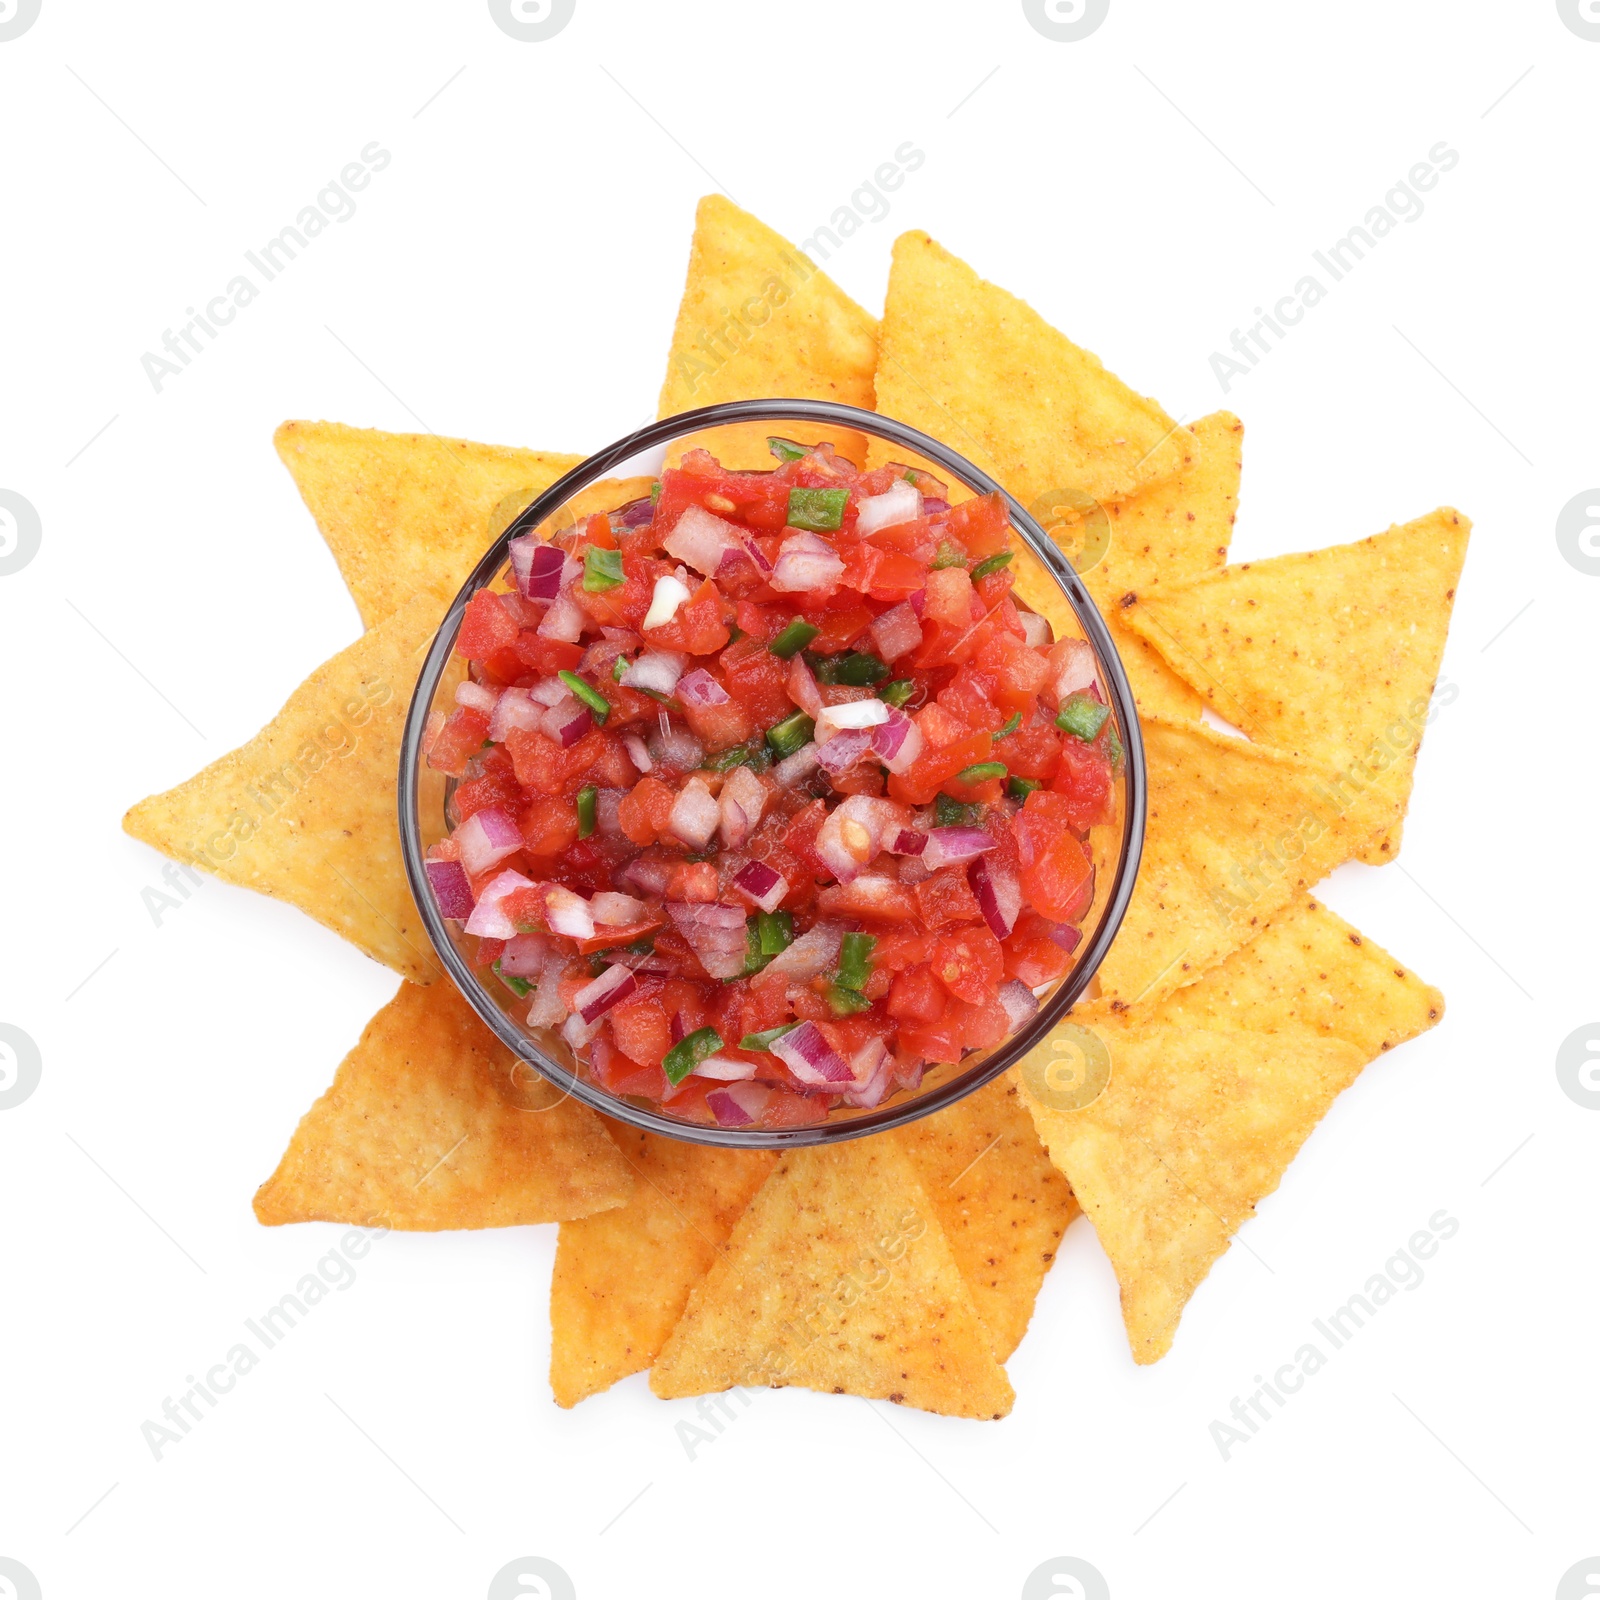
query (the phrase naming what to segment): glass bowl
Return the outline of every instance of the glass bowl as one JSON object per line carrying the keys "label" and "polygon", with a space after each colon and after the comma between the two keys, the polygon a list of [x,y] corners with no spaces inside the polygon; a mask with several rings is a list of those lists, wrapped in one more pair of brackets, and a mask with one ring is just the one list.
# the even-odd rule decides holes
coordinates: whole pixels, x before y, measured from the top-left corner
{"label": "glass bowl", "polygon": [[839,1107],[817,1124],[775,1128],[724,1128],[685,1119],[642,1099],[618,1097],[588,1076],[558,1033],[525,1025],[527,1002],[472,964],[473,941],[440,915],[425,874],[425,851],[450,831],[446,813],[453,784],[425,765],[422,736],[431,710],[449,708],[462,668],[452,652],[465,609],[475,592],[486,586],[505,587],[509,540],[533,530],[548,538],[584,515],[618,506],[641,491],[613,480],[656,474],[690,447],[704,445],[728,465],[756,468],[766,435],[827,439],[863,467],[890,459],[925,468],[949,482],[952,502],[1004,489],[963,457],[922,432],[871,412],[831,402],[771,399],[721,404],[684,413],[645,427],[593,455],[522,509],[503,504],[494,520],[507,522],[447,611],[425,661],[405,726],[399,773],[399,823],[406,874],[429,936],[445,971],[484,1022],[511,1051],[552,1085],[625,1124],[668,1137],[718,1146],[772,1148],[814,1145],[885,1131],[933,1113],[988,1083],[1046,1040],[1086,989],[1118,930],[1134,884],[1143,838],[1146,790],[1144,757],[1132,694],[1112,640],[1092,600],[1061,550],[1017,501],[1007,494],[1017,548],[1018,587],[1048,594],[1058,638],[1067,617],[1092,648],[1126,758],[1116,779],[1112,822],[1092,830],[1089,843],[1096,870],[1094,896],[1071,967],[1040,1000],[1039,1011],[1024,1027],[987,1053],[971,1052],[959,1062],[928,1067],[917,1090],[897,1090],[873,1109]]}

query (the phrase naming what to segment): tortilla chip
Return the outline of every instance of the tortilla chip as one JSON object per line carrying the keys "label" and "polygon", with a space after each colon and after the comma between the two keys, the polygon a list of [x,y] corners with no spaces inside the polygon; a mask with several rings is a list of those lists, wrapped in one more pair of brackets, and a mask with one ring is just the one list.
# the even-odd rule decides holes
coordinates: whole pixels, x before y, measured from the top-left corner
{"label": "tortilla chip", "polygon": [[385,1225],[393,1229],[427,1231],[564,1221],[624,1204],[632,1186],[631,1172],[596,1114],[548,1085],[500,1044],[447,982],[426,989],[405,983],[376,1015],[337,1072],[334,1083],[301,1121],[277,1170],[255,1195],[254,1212],[262,1224],[314,1221]]}
{"label": "tortilla chip", "polygon": [[[1298,898],[1248,943],[1202,977],[1150,1006],[1138,1006],[1120,1017],[1126,1024],[1277,1033],[1301,1030],[1351,1043],[1368,1061],[1434,1026],[1444,1013],[1444,995],[1401,965],[1393,956],[1309,895]],[[1116,1016],[1106,1002],[1074,1007],[1073,1020],[1087,1026]]]}
{"label": "tortilla chip", "polygon": [[[685,288],[674,332],[657,414],[663,418],[706,405],[753,398],[801,398],[833,401],[872,410],[877,349],[877,322],[832,282],[803,252],[719,194],[699,201]],[[775,464],[764,442],[771,425],[752,425],[738,432],[723,427],[709,443],[726,467],[766,470]],[[865,445],[860,435],[834,430],[831,436],[842,453],[861,462]],[[693,440],[675,447],[668,459],[677,460]]]}
{"label": "tortilla chip", "polygon": [[683,1311],[692,1287],[702,1279],[723,1248],[734,1225],[777,1161],[772,1151],[718,1149],[660,1137],[602,1119],[637,1179],[625,1206],[561,1225],[551,1288],[551,1384],[557,1404],[566,1408],[651,1365]]}
{"label": "tortilla chip", "polygon": [[663,1348],[650,1377],[652,1390],[662,1398],[681,1398],[743,1385],[800,1386],[903,1403],[948,1415],[995,1419],[1009,1412],[1014,1395],[915,1168],[899,1144],[891,1139],[866,1138],[784,1154],[734,1229],[726,1251],[691,1293],[687,1309]]}
{"label": "tortilla chip", "polygon": [[1471,528],[1468,518],[1444,508],[1356,543],[1242,564],[1182,586],[1134,593],[1125,603],[1124,622],[1151,642],[1220,714],[1253,736],[1307,756],[1339,774],[1351,797],[1351,820],[1363,835],[1380,834],[1361,858],[1379,863],[1394,857]]}
{"label": "tortilla chip", "polygon": [[[1198,718],[1203,701],[1198,691],[1171,669],[1157,649],[1121,624],[1119,600],[1132,589],[1150,593],[1162,583],[1196,578],[1223,565],[1231,539],[1239,491],[1243,426],[1231,413],[1220,412],[1201,419],[1173,437],[1183,450],[1183,464],[1168,481],[1147,488],[1124,501],[1101,506],[1076,493],[1059,498],[1049,490],[1027,508],[1067,553],[1106,620],[1141,713],[1186,720]],[[1027,560],[1014,563],[1017,596],[1050,619],[1058,637],[1080,633],[1055,583],[1041,563]]]}
{"label": "tortilla chip", "polygon": [[579,456],[507,448],[421,434],[395,434],[325,422],[288,421],[279,426],[273,441],[324,537],[357,604],[364,625],[370,628],[422,591],[435,595],[441,615],[491,541],[485,530],[490,511],[509,494],[523,492],[522,507],[582,460]]}
{"label": "tortilla chip", "polygon": [[1260,1200],[1276,1188],[1285,1169],[1338,1094],[1358,1076],[1365,1058],[1358,1048],[1340,1039],[1172,1028],[1127,1029],[1102,1023],[1096,1029],[1112,1052],[1110,1087],[1081,1111],[1054,1110],[1041,1102],[1025,1072],[1026,1095],[1041,1136],[1089,1217],[1119,1279],[1125,1325],[1135,1362],[1146,1365],[1166,1354],[1187,1301]]}
{"label": "tortilla chip", "polygon": [[1135,889],[1118,936],[1098,972],[1103,997],[1128,1005],[1155,1000],[1218,964],[1301,892],[1349,856],[1352,837],[1337,796],[1319,768],[1305,759],[1215,732],[1203,724],[1142,717],[1149,788],[1146,837]]}
{"label": "tortilla chip", "polygon": [[439,970],[403,872],[395,807],[396,776],[404,719],[423,657],[439,622],[438,603],[423,595],[327,662],[295,691],[278,715],[256,737],[173,790],[140,801],[123,818],[127,833],[230,882],[291,903],[403,976],[429,983]]}
{"label": "tortilla chip", "polygon": [[1177,426],[1155,402],[1139,396],[1017,298],[984,279],[922,232],[913,230],[896,240],[887,292],[876,381],[878,409],[934,436],[965,455],[1028,506],[1051,491],[1071,491],[1104,502],[1125,498],[1146,485],[1167,479],[1183,465],[1183,447]]}
{"label": "tortilla chip", "polygon": [[946,1109],[904,1127],[895,1134],[911,1158],[972,1295],[981,1320],[991,1333],[996,1359],[1004,1363],[1022,1341],[1042,1282],[1064,1231],[1080,1210],[1070,1190],[1045,1153],[1012,1076],[1006,1074]]}

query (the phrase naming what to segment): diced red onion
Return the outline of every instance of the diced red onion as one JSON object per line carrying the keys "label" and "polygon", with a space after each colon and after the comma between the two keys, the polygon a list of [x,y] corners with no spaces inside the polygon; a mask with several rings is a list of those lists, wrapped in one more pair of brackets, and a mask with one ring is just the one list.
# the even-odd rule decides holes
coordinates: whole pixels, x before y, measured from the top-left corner
{"label": "diced red onion", "polygon": [[562,1022],[567,1015],[567,1009],[561,1000],[561,983],[570,959],[558,951],[552,951],[537,981],[537,990],[526,1019],[531,1027],[553,1027]]}
{"label": "diced red onion", "polygon": [[786,538],[779,549],[778,559],[768,580],[769,586],[778,592],[806,592],[827,588],[837,584],[845,565],[831,546],[809,531],[800,531]]}
{"label": "diced red onion", "polygon": [[655,502],[648,496],[644,496],[630,502],[611,515],[624,526],[631,528],[645,526],[652,522],[655,510]]}
{"label": "diced red onion", "polygon": [[623,965],[608,965],[602,973],[573,997],[573,1007],[586,1023],[593,1023],[615,1005],[629,997],[637,988],[637,981],[632,971]]}
{"label": "diced red onion", "polygon": [[624,686],[670,696],[676,688],[689,658],[679,653],[667,651],[646,651],[628,666],[622,680]]}
{"label": "diced red onion", "polygon": [[674,526],[663,539],[663,547],[674,560],[681,561],[707,577],[717,577],[721,569],[724,556],[732,551],[744,557],[743,542],[738,529],[732,524],[697,505],[690,505],[684,509]]}
{"label": "diced red onion", "polygon": [[872,736],[870,730],[858,729],[845,731],[816,746],[818,759],[821,765],[832,773],[843,773],[853,766],[864,756],[871,746]]}
{"label": "diced red onion", "polygon": [[1069,954],[1075,951],[1081,941],[1082,934],[1081,929],[1074,925],[1066,923],[1052,923],[1049,927],[1049,937]]}
{"label": "diced red onion", "polygon": [[984,830],[969,827],[952,826],[930,829],[922,860],[931,871],[938,871],[941,867],[952,864],[964,864],[980,854],[996,847],[996,840]]}
{"label": "diced red onion", "polygon": [[457,861],[429,861],[425,863],[426,873],[441,915],[454,919],[465,919],[471,916],[474,902],[469,881],[464,867]]}
{"label": "diced red onion", "polygon": [[856,528],[858,534],[865,536],[883,528],[893,526],[916,519],[922,512],[922,497],[913,484],[898,478],[889,489],[880,494],[858,501]]}
{"label": "diced red onion", "polygon": [[636,733],[623,734],[623,744],[630,760],[638,771],[643,774],[653,771],[654,762],[643,739]]}
{"label": "diced red onion", "polygon": [[514,890],[533,887],[531,881],[519,873],[509,869],[500,873],[483,888],[471,915],[465,924],[464,931],[470,934],[491,938],[510,939],[520,931],[502,909],[503,900]]}
{"label": "diced red onion", "polygon": [[589,730],[593,724],[592,714],[586,705],[569,695],[566,700],[548,709],[541,720],[542,731],[565,749],[574,746]]}
{"label": "diced red onion", "polygon": [[572,891],[560,886],[551,886],[546,889],[546,922],[553,932],[577,939],[588,939],[594,936],[595,926],[587,901]]}
{"label": "diced red onion", "polygon": [[919,857],[923,855],[927,847],[928,833],[911,828],[901,828],[884,847],[895,855]]}
{"label": "diced red onion", "polygon": [[502,807],[487,807],[476,812],[457,828],[453,836],[459,850],[461,864],[471,877],[478,877],[509,855],[522,848],[523,838],[515,818]]}
{"label": "diced red onion", "polygon": [[765,1110],[772,1097],[773,1090],[754,1083],[740,1082],[729,1087],[708,1092],[705,1097],[705,1103],[720,1127],[740,1127],[752,1125]]}
{"label": "diced red onion", "polygon": [[597,925],[624,926],[645,919],[649,914],[649,909],[645,902],[628,895],[616,892],[600,892],[591,896],[589,902],[590,913]]}
{"label": "diced red onion", "polygon": [[890,662],[918,647],[922,641],[921,624],[916,610],[907,602],[901,602],[882,613],[874,622],[869,629],[882,660]]}
{"label": "diced red onion", "polygon": [[1062,662],[1053,687],[1058,701],[1090,687],[1095,682],[1096,666],[1093,650],[1085,640],[1070,639],[1062,642]]}
{"label": "diced red onion", "polygon": [[862,1108],[874,1108],[881,1102],[891,1086],[892,1057],[884,1040],[880,1037],[873,1037],[849,1060],[855,1086],[844,1093],[844,1104]]}
{"label": "diced red onion", "polygon": [[922,504],[923,514],[928,517],[945,514],[951,510],[950,501],[940,496],[924,495]]}
{"label": "diced red onion", "polygon": [[786,680],[786,690],[791,700],[811,717],[816,718],[822,710],[823,703],[818,683],[810,667],[798,651],[791,659]]}
{"label": "diced red onion", "polygon": [[780,977],[794,981],[804,981],[826,970],[835,963],[842,941],[843,929],[836,924],[818,923],[772,960],[759,976],[761,981]]}
{"label": "diced red onion", "polygon": [[991,868],[981,855],[969,862],[968,879],[988,927],[997,939],[1003,940],[1010,935],[1021,909],[1022,894],[1019,882],[1009,870],[998,865]]}
{"label": "diced red onion", "polygon": [[640,952],[625,948],[607,951],[607,958],[614,964],[623,965],[638,973],[669,973],[676,970],[672,962],[663,956],[650,952]]}
{"label": "diced red onion", "polygon": [[1013,1033],[1019,1030],[1038,1013],[1039,1003],[1031,991],[1017,979],[1011,979],[1001,985],[995,997],[1007,1014],[1009,1029]]}
{"label": "diced red onion", "polygon": [[920,619],[924,614],[926,598],[926,589],[916,591],[905,602],[910,605],[915,615]]}
{"label": "diced red onion", "polygon": [[533,699],[529,690],[520,688],[507,688],[499,696],[489,722],[488,737],[495,742],[503,742],[513,728],[532,732],[539,727],[546,708]]}
{"label": "diced red onion", "polygon": [[1047,649],[1053,642],[1053,631],[1049,622],[1042,614],[1018,607],[1018,617],[1023,628],[1025,641],[1032,649]]}
{"label": "diced red onion", "polygon": [[675,727],[664,710],[659,714],[662,726],[659,736],[651,739],[651,752],[660,763],[673,767],[682,772],[691,772],[699,767],[704,757],[704,747],[687,730]]}
{"label": "diced red onion", "polygon": [[685,583],[672,574],[659,576],[655,584],[650,605],[642,624],[642,629],[647,630],[664,625],[674,618],[680,606],[690,599],[690,591]]}
{"label": "diced red onion", "polygon": [[847,797],[827,816],[817,834],[814,845],[815,852],[841,883],[849,882],[878,855],[886,838],[899,833],[904,825],[905,812],[893,803],[874,796],[852,795]]}
{"label": "diced red onion", "polygon": [[526,691],[531,700],[546,708],[552,707],[571,697],[570,691],[559,678],[552,677],[538,681]]}
{"label": "diced red onion", "polygon": [[616,789],[600,789],[596,802],[596,831],[605,838],[619,839],[624,837],[620,821],[620,807],[627,791]]}
{"label": "diced red onion", "polygon": [[680,678],[677,685],[677,695],[685,706],[708,707],[729,703],[730,696],[720,683],[704,668],[697,667]]}
{"label": "diced red onion", "polygon": [[506,976],[532,979],[539,976],[552,951],[552,945],[545,935],[537,933],[516,934],[507,941],[499,963],[501,972]]}
{"label": "diced red onion", "polygon": [[913,1092],[920,1086],[926,1065],[919,1059],[894,1058],[891,1074],[896,1086]]}
{"label": "diced red onion", "polygon": [[566,560],[565,553],[558,547],[539,540],[536,535],[525,534],[509,542],[508,551],[516,587],[529,600],[554,600],[560,592]]}
{"label": "diced red onion", "polygon": [[706,971],[712,978],[722,980],[739,976],[743,971],[748,948],[745,914],[737,908],[715,904],[668,902],[666,909],[678,931],[690,945]]}
{"label": "diced red onion", "polygon": [[890,716],[873,730],[872,743],[873,752],[892,774],[904,773],[915,763],[922,753],[925,745],[925,737],[915,721],[898,708],[890,708]]}
{"label": "diced red onion", "polygon": [[703,779],[691,778],[675,798],[668,820],[668,826],[675,837],[695,851],[703,850],[709,843],[719,824],[720,810],[716,798],[712,796]]}
{"label": "diced red onion", "polygon": [[[625,630],[606,629],[606,636],[588,645],[576,669],[579,674],[604,679],[613,672],[617,659],[630,649],[633,636]],[[610,637],[619,633],[622,637]]]}
{"label": "diced red onion", "polygon": [[692,1075],[724,1082],[732,1082],[753,1079],[757,1071],[755,1063],[716,1056],[710,1056],[701,1061],[694,1067]]}
{"label": "diced red onion", "polygon": [[883,700],[871,697],[824,707],[815,719],[815,737],[819,745],[824,745],[840,732],[873,729],[889,720],[891,709]]}
{"label": "diced red onion", "polygon": [[580,639],[587,619],[586,614],[577,604],[569,593],[563,592],[553,601],[536,631],[542,637],[562,642],[576,643]]}
{"label": "diced red onion", "polygon": [[496,692],[470,680],[465,680],[456,687],[454,698],[457,704],[489,714],[493,713],[498,697]]}
{"label": "diced red onion", "polygon": [[591,1043],[600,1029],[602,1019],[596,1019],[593,1023],[585,1022],[580,1013],[573,1011],[561,1028],[561,1036],[574,1051],[581,1049]]}
{"label": "diced red onion", "polygon": [[854,1078],[850,1066],[833,1048],[814,1023],[806,1020],[788,1033],[773,1041],[771,1050],[803,1084],[837,1090],[853,1086]]}
{"label": "diced red onion", "polygon": [[788,757],[776,764],[772,770],[773,777],[783,787],[792,788],[805,780],[820,764],[818,749],[814,741],[806,744]]}
{"label": "diced red onion", "polygon": [[751,860],[735,874],[733,882],[759,909],[770,914],[775,911],[789,890],[787,881],[765,861]]}
{"label": "diced red onion", "polygon": [[733,769],[724,781],[719,798],[720,828],[723,846],[728,849],[739,849],[758,826],[767,800],[768,789],[748,767],[740,766]]}
{"label": "diced red onion", "polygon": [[661,857],[647,855],[637,857],[622,868],[616,875],[615,881],[638,889],[643,893],[651,895],[664,895],[674,869],[674,863]]}

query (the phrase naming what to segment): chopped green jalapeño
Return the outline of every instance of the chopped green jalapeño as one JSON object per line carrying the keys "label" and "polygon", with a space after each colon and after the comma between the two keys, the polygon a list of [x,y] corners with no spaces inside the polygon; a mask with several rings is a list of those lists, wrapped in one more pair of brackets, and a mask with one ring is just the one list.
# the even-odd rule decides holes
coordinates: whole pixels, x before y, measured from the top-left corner
{"label": "chopped green jalape\u00f1o", "polygon": [[586,548],[584,560],[583,590],[591,593],[607,591],[621,586],[625,581],[622,563],[622,553],[618,550],[608,550],[591,545]]}
{"label": "chopped green jalape\u00f1o", "polygon": [[1013,560],[1013,553],[1008,550],[991,556],[977,563],[971,570],[970,577],[976,581],[1002,569]]}
{"label": "chopped green jalape\u00f1o", "polygon": [[702,1062],[724,1047],[724,1041],[715,1029],[708,1025],[687,1035],[668,1051],[662,1062],[663,1071],[673,1085],[679,1085]]}
{"label": "chopped green jalape\u00f1o", "polygon": [[1074,692],[1062,703],[1056,721],[1057,727],[1086,742],[1092,742],[1100,732],[1109,715],[1109,707],[1081,692]]}
{"label": "chopped green jalape\u00f1o", "polygon": [[813,640],[820,631],[816,626],[799,618],[795,618],[773,639],[768,648],[773,655],[786,659],[791,658]]}
{"label": "chopped green jalape\u00f1o", "polygon": [[778,758],[782,759],[794,754],[811,741],[815,730],[814,720],[802,711],[798,711],[766,731],[766,739]]}
{"label": "chopped green jalape\u00f1o", "polygon": [[770,1051],[772,1044],[777,1040],[800,1026],[800,1022],[792,1022],[759,1032],[748,1034],[741,1038],[738,1048],[754,1051]]}
{"label": "chopped green jalape\u00f1o", "polygon": [[560,670],[557,675],[560,681],[571,691],[573,695],[589,708],[597,724],[603,724],[611,711],[611,704],[596,690],[575,673],[569,670]]}
{"label": "chopped green jalape\u00f1o", "polygon": [[780,437],[770,436],[765,440],[770,453],[779,461],[788,462],[803,459],[810,451],[810,447]]}
{"label": "chopped green jalape\u00f1o", "polygon": [[814,531],[835,531],[840,529],[849,493],[848,489],[820,489],[795,486],[790,489],[787,522],[789,526]]}

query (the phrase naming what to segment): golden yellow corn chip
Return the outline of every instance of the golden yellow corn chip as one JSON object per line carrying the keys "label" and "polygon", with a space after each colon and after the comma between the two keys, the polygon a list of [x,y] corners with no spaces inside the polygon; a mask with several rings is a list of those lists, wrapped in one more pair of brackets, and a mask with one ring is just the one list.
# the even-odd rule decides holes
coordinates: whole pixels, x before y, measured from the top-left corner
{"label": "golden yellow corn chip", "polygon": [[394,434],[335,423],[292,421],[280,425],[273,442],[325,538],[368,628],[423,591],[436,596],[440,615],[492,541],[486,530],[491,511],[508,495],[520,493],[522,507],[581,461],[582,457],[493,446],[423,434]]}
{"label": "golden yellow corn chip", "polygon": [[1215,732],[1204,725],[1142,717],[1149,787],[1147,832],[1135,890],[1117,938],[1098,972],[1103,997],[1129,1005],[1156,999],[1205,972],[1238,948],[1296,895],[1348,857],[1352,839],[1336,793],[1319,768],[1304,759]]}
{"label": "golden yellow corn chip", "polygon": [[[799,398],[835,401],[869,410],[873,408],[878,325],[799,249],[721,195],[708,195],[699,202],[686,282],[657,411],[660,418],[712,404],[754,398]],[[712,443],[724,467],[764,470],[776,465],[764,442],[770,426],[751,426],[736,434],[723,428]],[[835,429],[829,435],[841,452],[860,462],[864,443],[859,435]],[[675,460],[687,445],[672,451]]]}
{"label": "golden yellow corn chip", "polygon": [[1068,1178],[1117,1274],[1130,1347],[1137,1363],[1152,1363],[1167,1352],[1187,1301],[1258,1202],[1276,1188],[1286,1167],[1339,1093],[1357,1077],[1366,1058],[1355,1046],[1335,1038],[1169,1027],[1134,1029],[1102,1022],[1095,1027],[1111,1056],[1110,1086],[1082,1110],[1056,1109],[1050,1085],[1022,1069],[1029,1106],[1052,1159]]}
{"label": "golden yellow corn chip", "polygon": [[985,280],[922,232],[903,233],[895,244],[885,307],[876,380],[878,410],[924,430],[966,456],[1028,506],[1047,494],[1071,492],[1107,503],[1169,477],[1183,465],[1181,430],[1155,402],[1135,394],[1091,355],[1060,334],[1024,302]]}
{"label": "golden yellow corn chip", "polygon": [[1301,895],[1244,946],[1194,982],[1149,1005],[1118,1014],[1103,1000],[1074,1008],[1073,1021],[1092,1027],[1103,1019],[1134,1026],[1165,1026],[1278,1033],[1302,1030],[1351,1043],[1368,1061],[1434,1026],[1444,1013],[1444,996],[1401,965],[1393,956],[1309,895]]}
{"label": "golden yellow corn chip", "polygon": [[718,1149],[659,1137],[605,1119],[606,1127],[636,1176],[632,1193],[623,1207],[561,1225],[551,1288],[551,1384],[557,1404],[568,1407],[651,1365],[682,1312],[692,1287],[703,1278],[726,1243],[730,1231],[778,1159],[771,1151]]}
{"label": "golden yellow corn chip", "polygon": [[733,1230],[727,1250],[690,1294],[688,1306],[652,1369],[651,1390],[665,1399],[748,1385],[798,1386],[894,1401],[949,1415],[994,1419],[1008,1413],[1014,1396],[936,1214],[909,1158],[893,1139],[866,1138],[784,1154]]}
{"label": "golden yellow corn chip", "polygon": [[427,983],[439,970],[402,871],[395,794],[402,728],[421,662],[439,621],[437,601],[423,595],[327,662],[295,691],[278,715],[254,738],[173,790],[150,797],[129,810],[122,825],[132,836],[235,884],[287,901],[404,976]]}
{"label": "golden yellow corn chip", "polygon": [[1007,1074],[948,1108],[898,1130],[896,1134],[917,1169],[930,1202],[971,1291],[979,1316],[992,1334],[995,1357],[1004,1363],[1022,1340],[1042,1283],[1065,1229],[1080,1212],[1070,1190],[1043,1150],[1012,1075]]}
{"label": "golden yellow corn chip", "polygon": [[253,1206],[262,1224],[328,1220],[424,1231],[508,1226],[570,1219],[624,1204],[632,1185],[631,1172],[596,1114],[547,1085],[496,1040],[449,982],[426,989],[403,983],[393,999],[378,1012],[337,1072],[333,1085],[302,1119],[276,1172],[258,1191]]}
{"label": "golden yellow corn chip", "polygon": [[1413,522],[1355,543],[1242,564],[1182,586],[1138,593],[1122,614],[1128,626],[1150,641],[1220,714],[1256,738],[1305,755],[1331,770],[1349,801],[1351,820],[1363,835],[1380,834],[1361,858],[1382,863],[1395,853],[1468,540],[1470,521],[1445,507]]}

